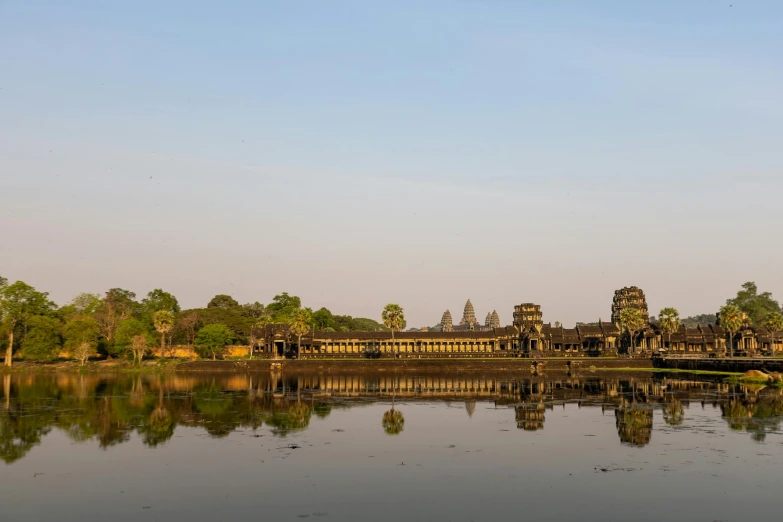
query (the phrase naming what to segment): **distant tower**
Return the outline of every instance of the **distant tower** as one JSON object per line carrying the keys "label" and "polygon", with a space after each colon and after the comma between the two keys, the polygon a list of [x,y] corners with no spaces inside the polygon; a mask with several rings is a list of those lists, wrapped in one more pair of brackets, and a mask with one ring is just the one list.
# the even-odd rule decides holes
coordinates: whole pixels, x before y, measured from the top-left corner
{"label": "distant tower", "polygon": [[649,313],[644,292],[638,287],[632,286],[616,290],[614,296],[611,311],[612,309],[611,321],[616,324],[621,323],[620,316],[623,310],[627,308],[636,308],[642,311],[646,321],[649,321]]}
{"label": "distant tower", "polygon": [[498,328],[501,326],[499,316],[497,312],[493,311],[490,319],[490,323],[489,326],[493,328]]}
{"label": "distant tower", "polygon": [[492,319],[492,315],[489,311],[488,313],[485,320],[485,327],[491,327]]}
{"label": "distant tower", "polygon": [[440,325],[443,332],[449,332],[453,331],[453,326],[452,317],[449,310],[446,310],[443,315],[441,321]]}
{"label": "distant tower", "polygon": [[479,324],[477,320],[476,320],[474,308],[469,298],[465,304],[463,316],[459,326],[470,328],[472,328]]}

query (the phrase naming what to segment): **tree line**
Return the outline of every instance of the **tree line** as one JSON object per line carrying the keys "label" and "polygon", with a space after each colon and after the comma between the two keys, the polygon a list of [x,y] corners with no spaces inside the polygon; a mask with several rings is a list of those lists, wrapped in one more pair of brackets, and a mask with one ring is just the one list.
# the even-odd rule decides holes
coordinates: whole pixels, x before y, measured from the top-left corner
{"label": "tree line", "polygon": [[205,307],[183,310],[175,296],[161,289],[154,289],[140,299],[130,290],[112,287],[102,295],[87,293],[79,294],[67,304],[59,306],[50,299],[49,295],[22,281],[11,282],[0,276],[0,351],[5,352],[5,366],[11,366],[14,357],[40,361],[55,360],[64,352],[84,364],[89,358],[97,355],[139,361],[155,347],[159,347],[161,357],[172,355],[171,347],[179,345],[190,346],[199,356],[215,358],[230,344],[247,345],[255,343],[254,334],[267,323],[290,323],[293,333],[301,337],[313,328],[331,331],[379,331],[387,329],[375,320],[334,314],[324,307],[316,311],[302,305],[301,299],[286,292],[277,295],[266,305],[259,302],[241,304],[229,295],[221,294],[212,298]]}

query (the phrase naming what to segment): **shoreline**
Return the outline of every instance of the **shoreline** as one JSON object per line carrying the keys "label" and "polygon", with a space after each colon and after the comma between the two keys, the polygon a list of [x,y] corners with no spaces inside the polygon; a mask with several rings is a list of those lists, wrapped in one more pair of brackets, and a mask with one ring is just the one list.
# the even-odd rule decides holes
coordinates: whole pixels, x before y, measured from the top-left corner
{"label": "shoreline", "polygon": [[414,371],[447,371],[538,372],[554,371],[559,372],[584,372],[613,370],[657,372],[661,369],[655,369],[650,359],[606,358],[575,359],[553,358],[527,359],[492,358],[438,359],[338,359],[334,360],[314,359],[297,360],[267,359],[237,359],[212,361],[208,360],[154,359],[144,361],[142,365],[135,365],[127,361],[117,359],[94,361],[82,367],[73,361],[37,362],[16,361],[13,367],[0,369],[0,373],[49,373],[72,372],[90,373],[131,372],[228,373],[264,372],[273,371],[298,372],[320,371],[333,372],[355,371],[359,372]]}

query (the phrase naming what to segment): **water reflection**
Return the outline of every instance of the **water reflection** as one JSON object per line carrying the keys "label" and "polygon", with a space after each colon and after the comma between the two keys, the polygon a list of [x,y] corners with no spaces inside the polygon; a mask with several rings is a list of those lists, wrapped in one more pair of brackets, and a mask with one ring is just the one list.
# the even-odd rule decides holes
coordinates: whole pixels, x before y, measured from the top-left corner
{"label": "water reflection", "polygon": [[61,431],[74,442],[93,442],[105,449],[129,441],[135,434],[149,448],[167,443],[179,426],[199,429],[218,439],[239,429],[256,430],[264,426],[274,435],[281,437],[309,428],[313,415],[324,420],[336,408],[351,408],[381,400],[391,400],[391,408],[384,412],[380,423],[386,435],[403,434],[406,420],[396,401],[464,401],[467,418],[473,418],[478,403],[490,407],[512,409],[517,428],[531,433],[544,430],[547,409],[570,404],[594,409],[598,415],[613,410],[620,443],[641,448],[652,441],[655,410],[660,410],[664,425],[674,429],[687,425],[687,409],[691,403],[718,408],[730,429],[749,433],[754,441],[763,441],[768,433],[779,430],[783,401],[780,390],[658,376],[644,378],[615,376],[607,377],[559,375],[530,377],[488,373],[446,374],[307,374],[285,375],[279,373],[258,375],[4,375],[0,419],[0,459],[9,464],[23,457],[53,430]]}
{"label": "water reflection", "polygon": [[627,403],[615,410],[616,426],[621,443],[628,445],[641,447],[649,444],[652,435],[653,423],[653,411],[651,405],[635,403]]}

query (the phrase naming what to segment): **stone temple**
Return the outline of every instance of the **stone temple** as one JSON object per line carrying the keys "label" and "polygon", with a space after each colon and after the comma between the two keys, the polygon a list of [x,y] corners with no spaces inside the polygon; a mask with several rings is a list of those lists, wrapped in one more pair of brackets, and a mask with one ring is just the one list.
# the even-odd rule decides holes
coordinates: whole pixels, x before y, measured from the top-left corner
{"label": "stone temple", "polygon": [[[513,324],[502,327],[497,312],[488,313],[483,325],[478,322],[472,302],[466,301],[460,325],[454,325],[449,310],[445,311],[438,327],[431,330],[398,332],[347,332],[311,331],[300,337],[292,334],[290,324],[269,324],[253,330],[254,343],[253,350],[270,357],[324,358],[377,357],[402,358],[504,357],[580,357],[609,356],[621,354],[649,356],[659,353],[685,353],[707,357],[727,353],[727,332],[718,324],[699,325],[695,328],[681,326],[674,333],[663,332],[657,321],[650,319],[644,291],[632,285],[615,291],[611,308],[612,320],[578,324],[573,328],[566,328],[558,323],[544,322],[541,306],[534,303],[524,303],[514,306]],[[769,332],[764,327],[747,324],[731,336],[736,355],[758,353],[783,354],[783,332]],[[632,347],[619,319],[622,311],[630,306],[642,310],[649,322],[636,334]]]}
{"label": "stone temple", "polygon": [[476,316],[474,307],[469,298],[464,307],[462,319],[458,325],[454,326],[452,320],[449,310],[444,313],[439,326],[440,331],[444,332],[457,331],[489,331],[500,326],[500,320],[496,311],[487,314],[484,325],[479,322]]}
{"label": "stone temple", "polygon": [[636,308],[641,310],[647,323],[649,324],[649,313],[644,292],[639,288],[635,286],[630,286],[615,291],[611,311],[611,322],[617,324],[621,323],[620,317],[622,312],[626,308]]}
{"label": "stone temple", "polygon": [[453,331],[453,324],[452,317],[449,310],[446,310],[443,315],[440,323],[441,331],[445,332],[449,332]]}
{"label": "stone temple", "polygon": [[474,308],[469,298],[465,305],[462,319],[459,325],[461,329],[468,330],[474,330],[477,325],[479,324],[476,318]]}

